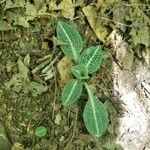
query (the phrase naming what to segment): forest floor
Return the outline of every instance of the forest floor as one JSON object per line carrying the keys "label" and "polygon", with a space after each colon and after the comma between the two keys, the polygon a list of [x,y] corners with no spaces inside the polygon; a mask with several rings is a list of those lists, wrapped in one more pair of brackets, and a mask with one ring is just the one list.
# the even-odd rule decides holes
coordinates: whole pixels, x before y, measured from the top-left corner
{"label": "forest floor", "polygon": [[[121,0],[57,0],[0,0],[0,126],[2,126],[0,130],[0,140],[5,142],[0,142],[0,150],[8,150],[12,148],[14,150],[100,150],[122,150],[121,146],[117,145],[115,141],[117,134],[118,120],[120,109],[119,105],[113,102],[114,97],[113,90],[113,80],[112,61],[116,61],[115,54],[110,38],[111,33],[115,30],[122,35],[128,46],[128,54],[123,63],[119,65],[124,69],[132,70],[137,60],[140,60],[147,65],[149,65],[149,58],[146,57],[149,52],[150,42],[149,44],[150,35],[149,31],[150,21],[150,5],[147,0],[129,0],[125,1]],[[107,104],[109,113],[110,120],[108,130],[101,138],[97,139],[92,138],[85,128],[83,120],[83,108],[87,98],[86,93],[83,93],[79,101],[70,107],[63,107],[61,101],[61,92],[64,85],[70,76],[66,68],[71,62],[61,52],[56,35],[56,28],[58,20],[65,20],[74,26],[82,36],[84,43],[84,48],[90,46],[100,44],[103,48],[104,53],[103,60],[101,67],[97,72],[92,75],[88,82],[92,85],[97,97]],[[36,137],[35,130],[42,125],[47,131],[44,137]]]}

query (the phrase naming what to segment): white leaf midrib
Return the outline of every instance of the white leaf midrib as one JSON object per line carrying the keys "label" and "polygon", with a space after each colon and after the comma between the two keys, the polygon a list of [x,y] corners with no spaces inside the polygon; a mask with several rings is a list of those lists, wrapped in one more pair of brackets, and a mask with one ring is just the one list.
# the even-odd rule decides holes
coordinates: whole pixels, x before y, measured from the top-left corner
{"label": "white leaf midrib", "polygon": [[96,131],[97,135],[95,136],[98,136],[100,132],[99,130],[98,123],[96,115],[96,109],[94,108],[96,108],[94,104],[94,99],[92,94],[89,89],[89,99],[91,103],[93,112],[93,116],[95,121]]}
{"label": "white leaf midrib", "polygon": [[94,104],[94,97],[87,83],[85,82],[84,84],[87,90],[89,97],[88,101],[91,103],[93,114],[94,119],[96,128],[96,133],[98,133],[94,136],[99,136],[100,131],[98,127],[98,123],[96,115],[96,109],[94,108],[96,108]]}
{"label": "white leaf midrib", "polygon": [[70,100],[70,96],[71,97],[74,90],[76,86],[78,81],[75,81],[74,86],[73,84],[72,90],[71,90],[69,95],[68,96],[68,97],[65,102],[65,104]]}
{"label": "white leaf midrib", "polygon": [[99,46],[98,46],[91,58],[89,60],[87,64],[88,67],[89,65],[97,52],[99,48]]}
{"label": "white leaf midrib", "polygon": [[71,46],[72,50],[75,60],[77,60],[77,56],[76,51],[72,43],[72,42],[69,37],[65,30],[61,24],[60,22],[59,24],[60,28],[61,28],[69,42],[70,46]]}

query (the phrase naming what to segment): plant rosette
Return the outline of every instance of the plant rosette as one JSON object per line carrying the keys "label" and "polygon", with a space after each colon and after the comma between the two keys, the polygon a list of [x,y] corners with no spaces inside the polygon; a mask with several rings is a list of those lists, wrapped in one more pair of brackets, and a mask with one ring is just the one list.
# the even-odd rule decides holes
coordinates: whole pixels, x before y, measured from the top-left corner
{"label": "plant rosette", "polygon": [[102,55],[103,57],[102,49],[100,45],[94,46],[92,46],[83,50],[83,43],[81,35],[78,32],[74,27],[67,23],[63,21],[59,21],[57,24],[57,36],[58,40],[62,43],[60,46],[61,49],[66,56],[71,59],[75,62],[75,65],[70,68],[71,71],[75,78],[76,79],[71,79],[64,87],[64,88],[62,92],[62,104],[65,106],[69,106],[71,105],[79,99],[82,93],[83,85],[86,89],[88,94],[88,99],[86,104],[84,108],[83,115],[84,122],[88,132],[94,137],[98,137],[102,136],[107,129],[109,120],[108,117],[108,112],[105,105],[95,96],[94,96],[92,91],[89,87],[85,80],[88,79],[90,74],[92,74],[98,70],[102,61]]}

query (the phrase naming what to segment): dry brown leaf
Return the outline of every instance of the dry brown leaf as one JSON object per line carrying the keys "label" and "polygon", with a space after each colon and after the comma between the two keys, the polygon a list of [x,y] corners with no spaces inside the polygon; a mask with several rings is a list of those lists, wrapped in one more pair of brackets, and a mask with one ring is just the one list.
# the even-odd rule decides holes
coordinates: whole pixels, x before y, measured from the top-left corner
{"label": "dry brown leaf", "polygon": [[57,6],[55,1],[51,1],[48,3],[49,9],[50,10],[58,10]]}
{"label": "dry brown leaf", "polygon": [[87,20],[88,20],[91,27],[95,33],[97,37],[100,41],[105,42],[108,35],[108,32],[106,27],[102,24],[101,20],[96,17],[97,16],[97,12],[95,7],[89,5],[85,7],[84,6],[82,10],[87,18]]}
{"label": "dry brown leaf", "polygon": [[71,76],[70,68],[73,64],[73,63],[70,59],[65,56],[66,57],[64,57],[58,62],[57,66],[60,76],[61,79],[59,83],[61,87],[62,86],[67,82],[67,81],[71,79],[72,75]]}
{"label": "dry brown leaf", "polygon": [[72,2],[72,0],[64,0],[58,5],[58,9],[60,9],[62,13],[63,16],[68,19],[73,20],[74,14],[75,13],[74,10],[74,6]]}

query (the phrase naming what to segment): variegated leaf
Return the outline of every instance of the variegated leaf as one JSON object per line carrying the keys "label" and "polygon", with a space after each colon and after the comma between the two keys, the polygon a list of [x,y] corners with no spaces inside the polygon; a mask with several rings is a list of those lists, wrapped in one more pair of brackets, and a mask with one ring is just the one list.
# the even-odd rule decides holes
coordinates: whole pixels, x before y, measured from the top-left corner
{"label": "variegated leaf", "polygon": [[88,73],[91,74],[95,72],[99,67],[102,61],[102,51],[100,46],[92,46],[84,50],[81,54],[79,58],[78,64],[86,64],[88,68]]}
{"label": "variegated leaf", "polygon": [[57,24],[57,36],[58,40],[59,40],[64,43],[61,46],[60,44],[61,49],[67,57],[71,58],[72,59],[77,62],[79,55],[82,50],[83,46],[83,42],[81,37],[77,30],[72,26],[65,22],[61,21],[60,20]]}
{"label": "variegated leaf", "polygon": [[96,137],[100,137],[104,133],[108,126],[108,113],[104,104],[97,99],[96,97],[91,97],[93,98],[90,98],[87,102],[85,106],[83,115],[84,119],[85,125],[88,131],[92,136]]}
{"label": "variegated leaf", "polygon": [[108,126],[108,121],[109,121],[108,117],[108,113],[106,107],[103,103],[99,101],[97,97],[94,96],[92,91],[89,87],[87,83],[85,82],[84,84],[87,90],[89,97],[84,109],[83,116],[85,124],[86,127],[88,131],[92,136],[96,137],[100,137],[104,133]]}
{"label": "variegated leaf", "polygon": [[73,79],[69,81],[65,86],[62,93],[62,97],[63,105],[66,106],[70,105],[76,101],[80,96],[82,92],[82,82],[77,79]]}

